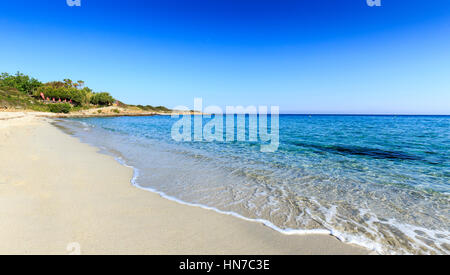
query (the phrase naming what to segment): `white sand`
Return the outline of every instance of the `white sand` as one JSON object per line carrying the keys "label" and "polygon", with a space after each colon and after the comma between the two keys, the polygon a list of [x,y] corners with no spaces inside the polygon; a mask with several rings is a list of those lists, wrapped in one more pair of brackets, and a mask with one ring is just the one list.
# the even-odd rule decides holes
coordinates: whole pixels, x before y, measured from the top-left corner
{"label": "white sand", "polygon": [[368,254],[367,250],[343,243],[329,235],[287,236],[261,225],[196,207],[186,206],[165,199],[156,194],[138,189],[131,185],[132,170],[117,163],[112,157],[97,153],[97,149],[82,143],[49,124],[49,119],[35,117],[34,113],[0,113],[0,254],[70,254],[66,247],[71,243],[79,243],[82,254]]}

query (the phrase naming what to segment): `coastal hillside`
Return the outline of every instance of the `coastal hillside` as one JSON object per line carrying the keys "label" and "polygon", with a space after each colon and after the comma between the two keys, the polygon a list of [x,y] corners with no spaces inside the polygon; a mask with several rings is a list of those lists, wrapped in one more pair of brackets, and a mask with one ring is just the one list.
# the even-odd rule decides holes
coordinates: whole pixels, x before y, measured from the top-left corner
{"label": "coastal hillside", "polygon": [[167,114],[173,111],[163,106],[156,107],[149,105],[131,105],[121,102],[106,92],[95,92],[85,85],[84,81],[73,81],[69,79],[65,79],[62,81],[55,81],[43,83],[36,79],[18,72],[14,75],[3,73],[0,76],[0,111],[29,111],[48,112],[62,114],[66,116],[103,116],[136,115]]}
{"label": "coastal hillside", "polygon": [[11,111],[18,110],[24,110],[45,111],[49,111],[49,107],[44,104],[26,94],[21,93],[16,89],[8,87],[0,87],[0,110],[7,110]]}

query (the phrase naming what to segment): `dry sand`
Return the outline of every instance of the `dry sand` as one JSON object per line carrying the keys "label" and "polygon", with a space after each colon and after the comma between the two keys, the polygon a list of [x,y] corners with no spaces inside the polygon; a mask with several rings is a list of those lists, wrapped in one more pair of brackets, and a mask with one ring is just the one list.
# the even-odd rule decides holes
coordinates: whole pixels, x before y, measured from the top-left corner
{"label": "dry sand", "polygon": [[133,173],[132,169],[120,165],[112,157],[98,153],[96,148],[82,143],[51,125],[48,118],[40,118],[32,113],[0,113],[0,254],[68,254],[80,248],[81,254],[368,254],[367,250],[340,242],[332,236],[323,235],[290,236],[284,235],[258,223],[250,222],[209,210],[179,204],[163,198],[156,194],[133,187],[130,182]]}

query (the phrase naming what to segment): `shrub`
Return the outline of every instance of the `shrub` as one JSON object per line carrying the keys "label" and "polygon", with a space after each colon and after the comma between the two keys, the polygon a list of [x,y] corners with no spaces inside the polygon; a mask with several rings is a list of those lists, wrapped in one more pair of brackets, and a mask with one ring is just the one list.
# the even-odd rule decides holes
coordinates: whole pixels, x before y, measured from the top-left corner
{"label": "shrub", "polygon": [[61,99],[62,100],[68,100],[66,101],[72,100],[73,104],[77,105],[77,106],[81,105],[84,101],[85,97],[84,93],[82,91],[72,87],[60,87],[48,85],[46,85],[37,89],[37,90],[34,94],[34,96],[38,98],[40,97],[40,93],[43,93],[45,97],[47,97],[51,99],[55,98],[57,100]]}
{"label": "shrub", "polygon": [[103,92],[101,93],[97,93],[93,95],[91,99],[91,103],[95,105],[109,105],[113,104],[115,100],[114,99],[109,93]]}
{"label": "shrub", "polygon": [[58,104],[53,104],[49,105],[49,108],[50,112],[57,113],[69,113],[72,107],[71,106],[69,103],[56,103]]}
{"label": "shrub", "polygon": [[155,109],[155,110],[163,112],[170,112],[171,110],[163,106],[158,106],[153,108]]}
{"label": "shrub", "polygon": [[115,113],[120,113],[120,110],[116,109],[111,110]]}
{"label": "shrub", "polygon": [[16,75],[10,75],[7,73],[2,73],[0,76],[0,86],[5,87],[9,87],[14,88],[23,93],[25,93],[31,95],[38,88],[42,86],[42,83],[38,81],[38,80],[34,78],[30,78],[30,77],[19,72],[17,72]]}

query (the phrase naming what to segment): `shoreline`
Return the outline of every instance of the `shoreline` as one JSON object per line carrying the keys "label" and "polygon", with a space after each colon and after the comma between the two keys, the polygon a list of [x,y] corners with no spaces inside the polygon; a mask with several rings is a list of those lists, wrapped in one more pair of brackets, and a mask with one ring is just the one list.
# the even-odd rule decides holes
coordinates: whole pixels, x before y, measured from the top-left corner
{"label": "shoreline", "polygon": [[169,200],[155,193],[142,190],[132,184],[133,171],[115,160],[112,156],[98,153],[99,149],[84,143],[52,126],[49,118],[41,118],[39,114],[27,113],[20,117],[11,117],[11,113],[0,113],[0,118],[5,118],[0,123],[0,161],[7,164],[0,167],[1,215],[6,218],[0,221],[0,254],[68,254],[67,245],[74,242],[80,244],[82,254],[302,254],[370,254],[368,250],[358,246],[344,243],[332,236],[323,234],[291,235],[282,234],[258,222],[252,222],[199,207],[194,207]]}
{"label": "shoreline", "polygon": [[[1,118],[2,117],[6,117],[12,114],[30,114],[37,117],[48,118],[91,118],[114,117],[135,117],[158,116],[170,116],[173,114],[177,114],[182,115],[186,114],[197,115],[204,115],[204,113],[191,111],[189,112],[180,111],[162,112],[151,112],[127,108],[115,107],[111,106],[109,107],[99,108],[95,108],[73,112],[67,114],[61,113],[42,112],[38,112],[31,110],[26,110],[20,109],[12,111],[8,109],[4,110],[0,109],[0,116],[0,120],[5,120]],[[118,109],[118,112],[113,111]]]}

